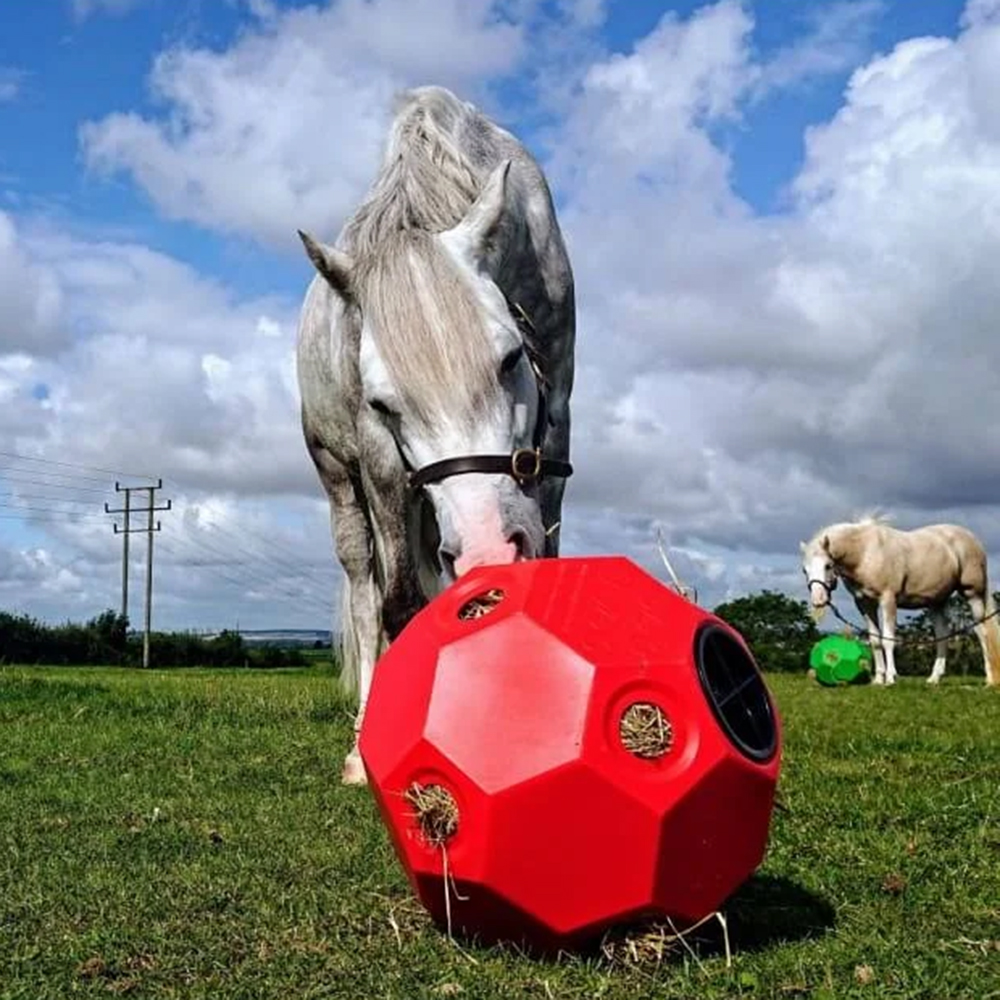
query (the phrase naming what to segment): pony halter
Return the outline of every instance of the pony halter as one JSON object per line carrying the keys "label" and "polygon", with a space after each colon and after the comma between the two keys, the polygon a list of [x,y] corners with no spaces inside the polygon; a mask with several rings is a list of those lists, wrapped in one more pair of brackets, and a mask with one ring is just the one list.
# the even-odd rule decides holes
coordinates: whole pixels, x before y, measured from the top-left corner
{"label": "pony halter", "polygon": [[[475,455],[458,456],[437,461],[410,472],[408,484],[413,491],[456,475],[471,473],[509,475],[521,485],[536,481],[546,476],[569,477],[574,472],[570,462],[543,457],[541,449],[548,420],[545,390],[547,383],[526,334],[523,339],[524,347],[534,373],[538,390],[538,409],[531,447],[514,449],[511,454]],[[529,332],[534,332],[534,327],[521,305],[508,301],[508,306],[519,326],[526,326]]]}

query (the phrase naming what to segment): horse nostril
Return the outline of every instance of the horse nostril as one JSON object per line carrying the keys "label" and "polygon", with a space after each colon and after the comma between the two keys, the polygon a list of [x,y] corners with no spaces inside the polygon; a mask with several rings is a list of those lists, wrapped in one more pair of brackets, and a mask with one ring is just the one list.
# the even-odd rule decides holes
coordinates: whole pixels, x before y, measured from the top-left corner
{"label": "horse nostril", "polygon": [[443,548],[439,550],[440,561],[443,570],[452,580],[457,579],[457,573],[455,564],[457,557],[454,553]]}
{"label": "horse nostril", "polygon": [[528,543],[527,536],[521,531],[514,531],[508,538],[508,543],[514,545],[517,558],[526,558],[528,550]]}

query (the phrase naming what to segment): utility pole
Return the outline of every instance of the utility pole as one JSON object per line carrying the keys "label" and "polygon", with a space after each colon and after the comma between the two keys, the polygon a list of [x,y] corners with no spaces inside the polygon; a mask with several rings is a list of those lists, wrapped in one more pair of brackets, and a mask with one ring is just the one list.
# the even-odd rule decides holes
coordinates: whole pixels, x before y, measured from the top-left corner
{"label": "utility pole", "polygon": [[[153,533],[161,530],[161,522],[157,520],[154,527],[153,512],[171,510],[172,502],[169,498],[164,506],[156,506],[154,502],[154,491],[162,489],[162,479],[158,479],[157,486],[133,487],[122,487],[116,482],[115,486],[116,492],[125,492],[125,504],[123,508],[112,509],[105,503],[105,512],[109,514],[124,514],[124,525],[120,530],[117,523],[113,525],[115,534],[123,534],[123,559],[122,614],[128,620],[128,574],[129,534],[144,531],[147,535],[146,592],[143,651],[143,668],[149,668],[149,646],[151,625],[153,539]],[[148,505],[143,508],[133,507],[131,501],[131,492],[145,491],[148,496]],[[147,513],[147,524],[143,527],[132,527],[130,522],[131,514]]]}
{"label": "utility pole", "polygon": [[[127,623],[128,617],[128,604],[129,576],[128,571],[129,549],[131,489],[127,487],[123,489],[116,480],[115,487],[116,492],[125,492],[125,504],[122,512],[124,516],[123,537],[122,588],[122,615]],[[117,524],[113,524],[114,529],[117,533]],[[105,505],[106,512],[108,509],[106,503]]]}

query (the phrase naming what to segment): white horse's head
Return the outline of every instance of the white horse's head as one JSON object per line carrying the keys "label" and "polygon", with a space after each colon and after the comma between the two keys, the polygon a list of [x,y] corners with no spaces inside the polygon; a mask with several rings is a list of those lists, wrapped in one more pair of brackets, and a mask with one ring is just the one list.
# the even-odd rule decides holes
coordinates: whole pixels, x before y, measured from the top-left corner
{"label": "white horse's head", "polygon": [[823,532],[807,542],[800,543],[802,558],[802,570],[807,582],[810,596],[811,612],[816,621],[822,619],[831,600],[832,592],[836,589],[838,581],[835,562],[831,554],[829,536]]}
{"label": "white horse's head", "polygon": [[544,550],[545,533],[538,496],[539,450],[545,430],[542,377],[532,361],[524,330],[490,272],[490,259],[507,206],[507,162],[494,171],[477,199],[457,226],[438,234],[402,229],[356,260],[302,236],[314,265],[356,314],[360,325],[359,369],[362,395],[358,417],[358,433],[377,447],[387,465],[402,462],[410,476],[412,503],[424,512],[410,523],[420,525],[422,552],[436,558],[440,572],[450,581],[478,565],[505,563],[539,556]]}

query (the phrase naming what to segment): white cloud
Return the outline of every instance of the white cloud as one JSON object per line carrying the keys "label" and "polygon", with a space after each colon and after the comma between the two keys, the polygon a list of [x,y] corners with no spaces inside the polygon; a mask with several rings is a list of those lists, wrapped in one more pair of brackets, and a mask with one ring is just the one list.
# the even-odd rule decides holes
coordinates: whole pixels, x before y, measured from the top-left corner
{"label": "white cloud", "polygon": [[8,66],[0,66],[0,104],[13,101],[20,95],[22,83],[25,75],[23,71],[17,68]]}
{"label": "white cloud", "polygon": [[[795,42],[763,59],[755,49],[751,7],[728,0],[704,7],[685,19],[668,15],[628,53],[595,55],[589,28],[606,13],[602,4],[570,9],[541,33],[523,31],[543,16],[537,0],[506,0],[499,22],[488,4],[397,7],[386,1],[280,13],[259,6],[257,25],[225,52],[177,49],[160,58],[152,75],[163,116],[111,115],[83,130],[90,165],[130,172],[167,215],[281,244],[302,224],[331,234],[370,181],[395,87],[432,78],[478,98],[485,82],[517,67],[532,67],[546,113],[563,112],[547,130],[548,160],[576,272],[579,318],[573,457],[563,529],[565,552],[624,552],[661,575],[651,529],[662,524],[679,568],[707,604],[761,586],[799,587],[796,542],[822,524],[879,505],[904,522],[963,520],[1000,551],[1000,452],[989,418],[1000,405],[1000,288],[992,271],[1000,250],[1000,115],[991,97],[1000,87],[1000,21],[994,0],[972,0],[957,38],[909,39],[876,58],[863,57],[877,3],[829,5]],[[125,243],[90,243],[10,228],[3,259],[16,262],[21,315],[36,316],[40,287],[54,289],[50,337],[70,328],[78,339],[59,360],[23,341],[11,344],[30,364],[0,368],[0,397],[24,400],[38,381],[52,387],[48,402],[0,411],[0,431],[48,452],[161,471],[182,488],[185,528],[207,545],[212,530],[187,513],[210,502],[288,493],[255,509],[260,531],[291,509],[309,526],[289,538],[289,552],[334,566],[322,502],[299,436],[291,351],[296,302],[246,301],[177,261]],[[779,89],[853,66],[839,111],[805,134],[805,156],[783,215],[759,215],[734,191],[734,165],[718,133]],[[210,593],[208,566],[182,581]],[[568,38],[574,58],[538,59]],[[241,515],[232,508],[219,524],[235,533]]]}
{"label": "white cloud", "polygon": [[40,264],[56,275],[67,299],[66,320],[78,333],[72,347],[54,363],[40,363],[32,377],[49,386],[48,448],[71,448],[81,464],[102,465],[112,456],[117,467],[145,470],[184,481],[197,477],[204,489],[233,489],[247,494],[301,491],[310,481],[300,440],[294,367],[296,303],[275,300],[241,301],[217,283],[199,276],[184,264],[140,246],[114,243],[90,244],[45,230],[33,234],[29,245]]}
{"label": "white cloud", "polygon": [[781,555],[794,565],[796,541],[822,524],[880,503],[911,524],[948,515],[978,524],[990,543],[1000,549],[1000,518],[993,499],[1000,494],[1000,454],[987,415],[1000,405],[1000,345],[994,329],[1000,301],[992,265],[1000,251],[1000,136],[990,101],[1000,64],[1000,31],[979,12],[959,39],[908,40],[854,72],[837,116],[807,133],[805,165],[793,184],[794,208],[784,217],[758,217],[733,193],[730,158],[712,137],[717,123],[740,115],[744,102],[759,99],[761,79],[779,81],[825,63],[809,43],[767,65],[754,62],[747,9],[724,1],[681,21],[669,16],[631,52],[591,66],[552,157],[553,174],[560,180],[581,305],[578,390],[574,411],[576,478],[568,489],[573,518],[612,507],[620,517],[659,518],[677,539]]}
{"label": "white cloud", "polygon": [[853,68],[867,53],[876,19],[884,12],[884,0],[840,0],[805,12],[808,30],[794,41],[780,49],[760,68],[755,89],[758,97],[775,88],[786,87],[814,77]]}
{"label": "white cloud", "polygon": [[267,16],[225,52],[177,47],[158,57],[149,82],[154,96],[168,109],[163,118],[145,118],[133,112],[116,113],[82,126],[81,137],[88,164],[97,171],[131,173],[165,215],[256,237],[273,245],[292,246],[297,226],[331,235],[368,186],[377,163],[396,90],[429,78],[468,90],[491,76],[511,70],[523,54],[521,29],[494,16],[488,0],[342,0],[326,8],[307,7]]}
{"label": "white cloud", "polygon": [[0,210],[0,356],[19,350],[38,355],[48,354],[69,343],[67,331],[61,327],[63,304],[62,290],[56,277],[50,269],[31,259],[22,246],[14,220]]}
{"label": "white cloud", "polygon": [[[134,244],[84,241],[38,223],[8,228],[7,259],[18,260],[22,277],[42,273],[58,292],[61,309],[53,330],[63,338],[58,354],[40,350],[36,339],[25,350],[0,352],[0,522],[7,529],[19,514],[27,526],[0,542],[0,609],[23,610],[52,619],[79,618],[119,604],[121,544],[102,505],[121,506],[113,482],[140,485],[141,474],[165,480],[156,500],[172,499],[173,510],[156,514],[164,528],[157,536],[155,624],[168,627],[232,625],[233,608],[244,608],[243,625],[327,625],[336,579],[326,506],[301,439],[294,368],[296,303],[270,299],[244,300],[175,259]],[[133,621],[141,621],[140,573],[146,547],[140,536],[133,546]]]}

